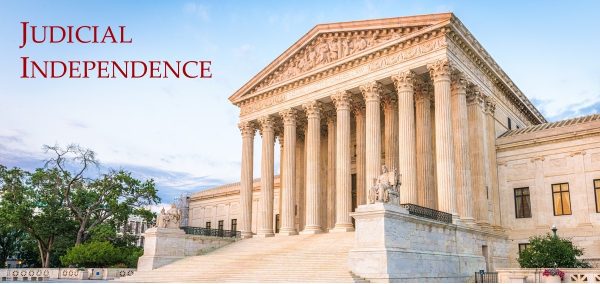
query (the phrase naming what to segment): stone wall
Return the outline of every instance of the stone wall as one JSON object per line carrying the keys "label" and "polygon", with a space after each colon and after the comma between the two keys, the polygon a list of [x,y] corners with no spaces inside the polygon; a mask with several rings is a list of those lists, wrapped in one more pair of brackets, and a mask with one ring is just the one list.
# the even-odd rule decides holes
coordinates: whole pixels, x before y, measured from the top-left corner
{"label": "stone wall", "polygon": [[508,248],[505,236],[494,231],[483,231],[467,226],[447,223],[410,215],[406,209],[394,205],[377,203],[368,205],[359,206],[356,212],[352,214],[356,221],[356,244],[349,254],[349,262],[352,272],[373,282],[472,282],[473,274],[481,269],[490,270],[507,266],[508,262],[505,256]]}
{"label": "stone wall", "polygon": [[202,254],[208,252],[236,241],[231,238],[222,238],[207,236],[186,235],[182,229],[162,228],[153,227],[147,230],[144,234],[145,239],[144,248],[144,254],[138,260],[138,271],[149,271],[184,258],[184,257]]}
{"label": "stone wall", "polygon": [[[558,234],[562,237],[571,238],[576,245],[584,248],[584,258],[590,259],[592,264],[597,264],[600,257],[600,237],[597,232],[600,227],[600,214],[596,210],[596,198],[594,190],[593,181],[600,178],[600,120],[581,119],[582,122],[560,127],[550,127],[552,124],[541,130],[500,137],[497,141],[498,155],[498,171],[502,225],[508,234],[510,241],[510,248],[508,255],[511,267],[519,267],[517,260],[519,243],[527,243],[530,236],[551,233],[550,229],[554,224],[558,229]],[[557,183],[568,183],[572,214],[555,216],[553,208],[552,185]],[[530,194],[531,218],[516,218],[515,208],[514,189],[528,187]]]}

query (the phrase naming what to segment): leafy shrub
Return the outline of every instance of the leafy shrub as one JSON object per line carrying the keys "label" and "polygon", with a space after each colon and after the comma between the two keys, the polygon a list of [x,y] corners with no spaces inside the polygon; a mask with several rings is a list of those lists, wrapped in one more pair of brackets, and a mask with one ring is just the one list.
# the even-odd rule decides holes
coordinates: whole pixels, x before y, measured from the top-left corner
{"label": "leafy shrub", "polygon": [[71,265],[75,265],[81,267],[96,267],[100,268],[107,267],[137,267],[137,259],[143,254],[143,250],[141,248],[133,247],[116,247],[108,241],[91,241],[90,242],[78,245],[75,246],[68,250],[66,254],[60,257],[62,264],[66,266]]}
{"label": "leafy shrub", "polygon": [[522,268],[554,268],[558,267],[565,268],[587,268],[591,267],[590,264],[577,258],[583,255],[583,250],[574,245],[569,239],[565,239],[548,234],[544,236],[534,236],[530,238],[528,247],[520,252],[517,260]]}

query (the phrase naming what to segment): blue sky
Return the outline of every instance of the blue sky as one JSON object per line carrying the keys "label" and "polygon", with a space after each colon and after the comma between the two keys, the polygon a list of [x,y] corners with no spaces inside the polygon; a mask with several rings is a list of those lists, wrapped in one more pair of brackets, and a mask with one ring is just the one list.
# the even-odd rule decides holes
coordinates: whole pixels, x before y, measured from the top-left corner
{"label": "blue sky", "polygon": [[[550,121],[576,116],[600,112],[600,36],[597,21],[600,2],[594,1],[261,1],[5,1],[0,9],[0,164],[30,168],[42,165],[41,145],[77,143],[96,151],[101,162],[110,167],[123,167],[144,178],[155,178],[165,203],[182,192],[194,191],[239,179],[241,140],[237,126],[238,110],[226,100],[230,95],[315,25],[321,23],[444,12],[454,12],[520,88]],[[101,59],[124,60],[212,60],[213,79],[203,80],[102,80],[94,79],[24,80],[19,77],[21,55],[39,60],[60,59],[64,60]],[[134,42],[130,45],[32,45],[20,50],[21,20],[40,25],[125,25]],[[256,139],[255,176],[260,176],[259,158],[260,144]]]}

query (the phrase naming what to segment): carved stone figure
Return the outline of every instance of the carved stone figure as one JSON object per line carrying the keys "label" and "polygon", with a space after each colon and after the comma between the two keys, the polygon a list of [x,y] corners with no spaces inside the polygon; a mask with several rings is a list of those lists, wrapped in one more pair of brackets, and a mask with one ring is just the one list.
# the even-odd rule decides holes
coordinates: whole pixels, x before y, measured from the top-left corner
{"label": "carved stone figure", "polygon": [[179,228],[180,226],[182,214],[181,210],[176,207],[175,204],[172,204],[170,209],[169,210],[165,212],[165,210],[163,207],[157,218],[157,227],[160,228]]}
{"label": "carved stone figure", "polygon": [[383,165],[381,175],[375,180],[374,185],[370,188],[369,193],[368,200],[370,204],[377,202],[388,203],[399,205],[399,188],[401,184],[400,177],[396,169],[389,171],[385,165]]}

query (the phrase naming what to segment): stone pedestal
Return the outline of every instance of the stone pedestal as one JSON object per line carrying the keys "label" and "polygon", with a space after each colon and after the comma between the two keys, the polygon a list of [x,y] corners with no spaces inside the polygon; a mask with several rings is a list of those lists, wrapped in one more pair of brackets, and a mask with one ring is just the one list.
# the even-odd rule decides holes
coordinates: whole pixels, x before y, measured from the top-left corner
{"label": "stone pedestal", "polygon": [[176,228],[159,228],[155,227],[147,230],[144,234],[145,241],[144,244],[144,254],[138,259],[138,271],[149,271],[173,262],[181,259],[185,257],[186,236],[183,230]]}
{"label": "stone pedestal", "polygon": [[[412,215],[404,208],[390,204],[377,203],[359,206],[355,212],[351,214],[356,222],[355,246],[349,253],[349,266],[353,273],[372,282],[472,282],[474,273],[482,269],[486,269],[486,260],[482,253],[482,247],[489,248],[490,256],[499,255],[508,248],[506,236],[492,235],[488,232],[477,231],[469,227],[441,222]],[[496,264],[502,266],[501,262]]]}

